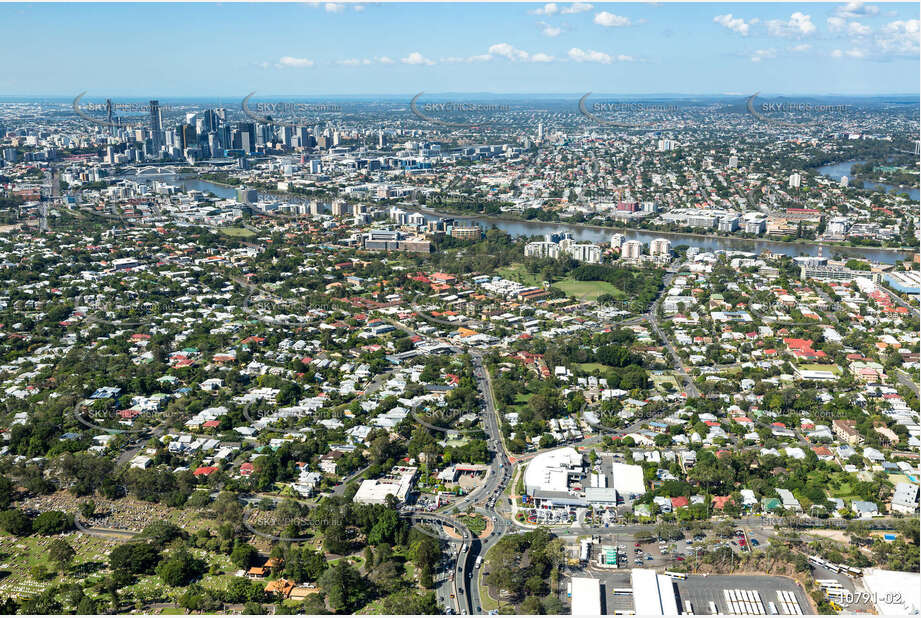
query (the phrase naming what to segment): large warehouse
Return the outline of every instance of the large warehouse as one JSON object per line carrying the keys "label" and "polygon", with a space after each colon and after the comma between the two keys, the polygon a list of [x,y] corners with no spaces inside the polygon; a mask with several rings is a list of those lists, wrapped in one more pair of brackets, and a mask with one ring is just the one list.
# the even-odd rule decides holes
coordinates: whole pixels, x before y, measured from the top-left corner
{"label": "large warehouse", "polygon": [[918,573],[893,571],[871,568],[865,570],[863,576],[863,583],[868,593],[874,601],[875,608],[879,615],[911,615],[921,613],[921,577]]}
{"label": "large warehouse", "polygon": [[657,574],[654,570],[634,568],[631,572],[631,582],[633,593],[635,614],[645,616],[675,616],[679,615],[675,590],[672,580],[669,576]]}
{"label": "large warehouse", "polygon": [[638,465],[632,465],[614,462],[612,464],[612,485],[619,495],[628,499],[632,499],[645,494],[645,487],[642,467]]}
{"label": "large warehouse", "polygon": [[601,596],[600,583],[599,579],[574,577],[571,582],[571,601],[572,615],[601,615]]}
{"label": "large warehouse", "polygon": [[570,488],[570,481],[581,481],[584,475],[582,455],[570,446],[542,453],[533,458],[526,468],[524,479],[525,490],[528,495],[533,496],[543,493],[567,493]]}

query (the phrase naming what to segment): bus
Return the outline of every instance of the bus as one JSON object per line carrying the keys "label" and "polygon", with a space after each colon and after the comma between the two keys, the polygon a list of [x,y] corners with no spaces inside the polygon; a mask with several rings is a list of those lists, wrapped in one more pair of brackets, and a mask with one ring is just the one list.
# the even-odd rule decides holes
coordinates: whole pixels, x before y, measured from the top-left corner
{"label": "bus", "polygon": [[481,567],[483,559],[482,556],[478,556],[475,562],[475,569],[479,569]]}

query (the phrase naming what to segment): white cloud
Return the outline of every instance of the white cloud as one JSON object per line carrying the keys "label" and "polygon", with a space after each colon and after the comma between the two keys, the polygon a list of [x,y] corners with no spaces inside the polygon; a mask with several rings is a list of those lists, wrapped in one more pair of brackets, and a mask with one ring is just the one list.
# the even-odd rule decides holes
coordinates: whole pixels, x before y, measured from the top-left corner
{"label": "white cloud", "polygon": [[542,29],[542,33],[549,37],[555,37],[559,35],[563,30],[559,27],[553,26],[544,22],[538,22]]}
{"label": "white cloud", "polygon": [[571,48],[568,53],[569,58],[577,62],[595,62],[605,64],[610,64],[613,60],[611,56],[605,53],[592,50],[585,51],[579,48]]}
{"label": "white cloud", "polygon": [[562,9],[560,13],[564,15],[571,14],[576,14],[589,11],[593,8],[593,5],[586,3],[578,2],[567,5]]}
{"label": "white cloud", "polygon": [[846,25],[846,21],[843,17],[834,16],[827,18],[826,23],[830,31],[836,32],[844,29]]}
{"label": "white cloud", "polygon": [[337,61],[337,64],[348,66],[366,66],[372,64],[372,61],[368,59],[348,59],[344,60]]}
{"label": "white cloud", "polygon": [[843,6],[837,8],[835,12],[838,15],[842,17],[851,18],[877,15],[879,11],[878,7],[874,6],[865,6],[861,0],[855,0],[857,1],[848,2]]}
{"label": "white cloud", "polygon": [[326,3],[324,6],[325,11],[329,13],[340,13],[344,11],[346,7],[342,4],[332,3]]}
{"label": "white cloud", "polygon": [[631,25],[630,19],[626,17],[616,15],[606,11],[603,11],[596,14],[594,18],[594,23],[606,27],[622,27]]}
{"label": "white cloud", "polygon": [[866,52],[856,48],[851,49],[847,50],[836,49],[831,52],[831,56],[834,58],[843,58],[845,57],[857,59],[862,59],[866,57]]}
{"label": "white cloud", "polygon": [[429,59],[424,57],[421,53],[417,52],[412,52],[406,57],[401,59],[401,63],[412,65],[422,65],[431,66],[435,64],[435,62]]}
{"label": "white cloud", "polygon": [[875,38],[876,44],[883,53],[889,54],[915,56],[919,55],[919,20],[901,20],[890,22],[882,27]]}
{"label": "white cloud", "polygon": [[827,18],[826,22],[830,32],[844,32],[849,36],[865,36],[871,33],[870,27],[855,21],[848,22],[844,17],[835,16]]}
{"label": "white cloud", "polygon": [[492,60],[493,56],[489,54],[480,54],[467,57],[451,57],[443,58],[441,61],[445,63],[457,64],[458,63],[467,63],[484,62]]}
{"label": "white cloud", "polygon": [[395,62],[394,60],[389,57],[385,56],[380,56],[382,57],[376,57],[375,60],[380,63],[383,64],[394,64]]}
{"label": "white cloud", "polygon": [[770,59],[775,58],[777,54],[775,49],[771,48],[769,49],[763,49],[755,50],[751,58],[751,62],[759,62],[763,59]]}
{"label": "white cloud", "polygon": [[632,62],[636,60],[633,56],[625,55],[622,54],[617,56],[617,60],[620,62]]}
{"label": "white cloud", "polygon": [[815,33],[816,29],[815,25],[811,22],[811,16],[800,12],[794,12],[791,16],[789,21],[777,20],[771,20],[767,22],[768,32],[773,36],[782,37],[786,38],[807,36]]}
{"label": "white cloud", "polygon": [[559,6],[555,3],[548,3],[544,5],[544,7],[540,8],[530,11],[530,14],[537,15],[553,15],[559,12]]}
{"label": "white cloud", "polygon": [[731,13],[729,14],[716,16],[713,20],[716,23],[746,37],[749,33],[751,23],[746,23],[744,19],[734,17]]}
{"label": "white cloud", "polygon": [[554,57],[544,53],[537,53],[532,55],[530,60],[533,62],[545,63],[554,61]]}
{"label": "white cloud", "polygon": [[522,50],[520,50],[507,43],[501,43],[499,44],[495,44],[489,47],[489,54],[500,56],[516,61],[525,61],[529,59],[529,54]]}
{"label": "white cloud", "polygon": [[313,60],[305,58],[298,58],[289,56],[285,56],[279,59],[278,66],[288,68],[303,68],[312,67],[316,64]]}
{"label": "white cloud", "polygon": [[803,43],[805,44],[800,44],[793,46],[790,50],[794,52],[798,52],[800,53],[808,51],[812,48],[811,44]]}

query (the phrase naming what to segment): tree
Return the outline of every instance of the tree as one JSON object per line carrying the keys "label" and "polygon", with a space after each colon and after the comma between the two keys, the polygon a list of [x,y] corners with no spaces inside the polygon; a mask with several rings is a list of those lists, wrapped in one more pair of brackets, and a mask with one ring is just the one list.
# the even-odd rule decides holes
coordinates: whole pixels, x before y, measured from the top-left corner
{"label": "tree", "polygon": [[400,527],[400,521],[396,512],[392,510],[386,510],[378,519],[372,528],[368,536],[368,543],[375,546],[383,542],[393,543],[396,534]]}
{"label": "tree", "polygon": [[365,579],[347,561],[343,560],[331,567],[320,577],[319,586],[327,595],[329,606],[338,613],[352,613],[363,606],[369,597],[371,587]]}
{"label": "tree", "polygon": [[334,523],[327,528],[324,534],[323,540],[325,550],[330,553],[342,555],[348,553],[349,548],[349,544],[344,526],[339,523]]}
{"label": "tree", "polygon": [[81,515],[84,519],[88,519],[93,517],[95,513],[96,505],[93,500],[87,500],[80,503],[80,511]]}
{"label": "tree", "polygon": [[7,509],[12,502],[15,495],[15,488],[12,482],[4,476],[0,475],[0,509]]}
{"label": "tree", "polygon": [[48,549],[48,553],[49,557],[58,567],[59,572],[63,575],[71,563],[76,554],[75,550],[63,539],[58,538],[53,540]]}
{"label": "tree", "polygon": [[544,609],[539,597],[535,596],[528,596],[520,606],[520,610],[522,614],[533,615],[539,615],[543,613]]}
{"label": "tree", "polygon": [[194,557],[184,547],[175,550],[157,566],[156,573],[167,585],[175,587],[187,585],[201,576],[206,570],[205,562]]}
{"label": "tree", "polygon": [[235,544],[230,556],[231,562],[240,569],[247,569],[253,565],[258,555],[257,550],[249,544],[239,542]]}
{"label": "tree", "polygon": [[15,536],[29,536],[32,532],[32,521],[25,513],[17,509],[13,509],[0,512],[0,529]]}
{"label": "tree", "polygon": [[74,520],[73,515],[60,511],[48,511],[38,515],[33,521],[32,526],[33,532],[43,535],[54,535],[69,531],[74,528]]}
{"label": "tree", "polygon": [[154,546],[147,543],[132,542],[116,546],[109,554],[109,564],[112,572],[124,572],[132,575],[153,573],[155,567],[160,560],[160,551]]}
{"label": "tree", "polygon": [[254,582],[243,577],[234,577],[229,581],[225,591],[224,598],[226,602],[233,603],[256,602],[264,600],[265,594],[263,586],[256,582]]}
{"label": "tree", "polygon": [[180,538],[184,539],[188,538],[188,534],[178,526],[170,522],[164,521],[157,521],[146,526],[143,530],[141,536],[149,540],[155,545],[160,546],[164,546],[176,538]]}

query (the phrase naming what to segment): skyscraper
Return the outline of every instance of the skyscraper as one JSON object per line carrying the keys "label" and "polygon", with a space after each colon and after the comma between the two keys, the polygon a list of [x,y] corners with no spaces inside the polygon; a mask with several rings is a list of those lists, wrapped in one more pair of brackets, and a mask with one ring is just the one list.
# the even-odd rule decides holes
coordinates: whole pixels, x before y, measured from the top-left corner
{"label": "skyscraper", "polygon": [[180,126],[178,133],[179,133],[180,148],[185,149],[194,147],[197,143],[197,137],[195,129],[191,124],[184,124]]}
{"label": "skyscraper", "polygon": [[150,123],[151,137],[153,145],[153,151],[158,154],[163,144],[162,127],[162,116],[158,100],[150,100]]}

